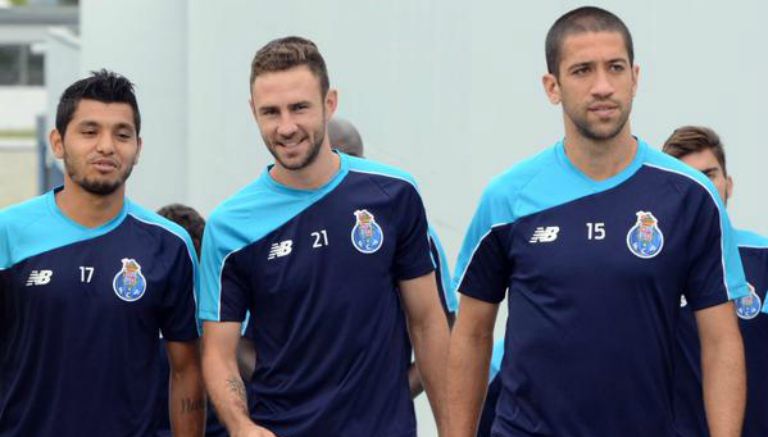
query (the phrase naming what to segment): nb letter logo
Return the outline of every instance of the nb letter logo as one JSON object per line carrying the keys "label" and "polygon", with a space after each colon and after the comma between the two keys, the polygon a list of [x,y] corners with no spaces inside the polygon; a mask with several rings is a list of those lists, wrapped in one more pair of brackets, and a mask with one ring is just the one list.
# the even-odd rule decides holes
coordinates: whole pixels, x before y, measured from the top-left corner
{"label": "nb letter logo", "polygon": [[32,270],[28,279],[25,286],[35,286],[46,285],[50,283],[53,272],[50,270]]}
{"label": "nb letter logo", "polygon": [[554,241],[557,239],[560,228],[557,226],[550,226],[548,227],[537,227],[532,236],[529,242],[533,244],[540,243],[549,243]]}
{"label": "nb letter logo", "polygon": [[270,249],[268,260],[273,260],[274,258],[283,257],[289,255],[292,251],[292,240],[288,240],[278,243],[273,243]]}

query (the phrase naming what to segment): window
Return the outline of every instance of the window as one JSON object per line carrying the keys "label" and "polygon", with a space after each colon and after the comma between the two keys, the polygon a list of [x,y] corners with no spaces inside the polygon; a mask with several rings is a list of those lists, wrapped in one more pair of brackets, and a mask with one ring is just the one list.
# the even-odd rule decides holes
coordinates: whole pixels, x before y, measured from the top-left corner
{"label": "window", "polygon": [[33,47],[29,45],[0,45],[0,86],[40,86],[44,85],[44,58],[41,50],[33,50]]}

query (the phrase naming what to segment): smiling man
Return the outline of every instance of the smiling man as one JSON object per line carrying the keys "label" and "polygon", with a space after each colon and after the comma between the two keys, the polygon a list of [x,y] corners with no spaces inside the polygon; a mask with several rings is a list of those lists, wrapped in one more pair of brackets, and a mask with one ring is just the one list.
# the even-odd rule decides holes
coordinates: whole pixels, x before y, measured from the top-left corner
{"label": "smiling man", "polygon": [[[272,41],[257,52],[251,70],[251,108],[262,137],[275,162],[264,170],[260,177],[217,208],[211,216],[203,241],[201,318],[204,322],[204,369],[206,384],[216,409],[233,436],[416,436],[416,427],[407,374],[410,359],[408,334],[439,426],[443,426],[441,411],[449,331],[437,292],[424,207],[411,175],[397,169],[332,151],[326,127],[337,106],[337,92],[330,88],[325,62],[313,42],[295,36]],[[252,381],[254,408],[249,419],[243,383],[239,375],[235,355],[241,323],[249,310],[258,360]]]}
{"label": "smiling man", "polygon": [[200,436],[204,426],[204,397],[195,314],[195,274],[197,262],[192,242],[184,229],[125,198],[125,184],[141,152],[140,116],[132,84],[124,77],[102,70],[67,87],[58,103],[56,127],[49,136],[54,155],[65,163],[65,185],[32,200],[0,211],[0,436],[96,436],[117,435],[142,437],[153,434],[157,425],[154,410],[158,385],[159,332],[165,337],[171,368],[170,414],[174,435]]}
{"label": "smiling man", "polygon": [[501,437],[540,436],[575,437],[674,437],[675,433],[672,399],[675,333],[682,293],[695,313],[701,338],[705,398],[711,436],[738,437],[744,405],[744,355],[732,300],[748,293],[727,214],[712,183],[699,172],[656,150],[631,134],[629,117],[639,78],[629,31],[617,16],[600,8],[583,7],[561,16],[550,29],[545,43],[548,72],[542,81],[550,103],[562,105],[565,137],[551,147],[496,177],[484,192],[461,249],[455,279],[462,298],[451,342],[449,364],[450,436],[474,436],[486,386],[494,323],[500,301],[509,299],[503,359],[499,373],[501,386],[491,435]]}

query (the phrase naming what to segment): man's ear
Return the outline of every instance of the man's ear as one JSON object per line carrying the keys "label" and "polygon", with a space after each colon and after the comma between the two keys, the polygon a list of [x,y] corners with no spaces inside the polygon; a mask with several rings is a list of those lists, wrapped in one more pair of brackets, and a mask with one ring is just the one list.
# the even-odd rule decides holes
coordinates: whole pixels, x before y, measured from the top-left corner
{"label": "man's ear", "polygon": [[542,75],[542,84],[549,100],[552,104],[556,105],[561,103],[561,93],[558,80],[556,76],[550,73]]}
{"label": "man's ear", "polygon": [[333,89],[329,89],[326,95],[324,102],[325,111],[326,123],[333,117],[338,106],[338,94],[337,90]]}
{"label": "man's ear", "polygon": [[725,196],[724,203],[727,203],[729,199],[730,199],[732,195],[734,183],[732,178],[729,174],[726,179]]}
{"label": "man's ear", "polygon": [[52,129],[49,135],[49,139],[51,150],[57,159],[63,159],[64,153],[63,137],[62,136],[57,129]]}

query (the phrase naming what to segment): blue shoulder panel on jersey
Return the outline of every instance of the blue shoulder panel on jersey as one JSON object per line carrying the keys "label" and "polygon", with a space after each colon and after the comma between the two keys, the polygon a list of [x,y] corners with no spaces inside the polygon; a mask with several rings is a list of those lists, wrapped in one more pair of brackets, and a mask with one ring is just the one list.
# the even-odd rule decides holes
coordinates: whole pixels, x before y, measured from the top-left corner
{"label": "blue shoulder panel on jersey", "polygon": [[701,172],[689,166],[676,158],[657,150],[649,150],[647,160],[644,165],[664,171],[675,173],[686,177],[697,183],[707,191],[710,197],[717,207],[720,216],[722,264],[725,274],[725,286],[730,300],[749,295],[741,259],[734,235],[732,226],[724,205],[717,190],[710,180]]}
{"label": "blue shoulder panel on jersey", "polygon": [[[26,259],[67,245],[94,238],[105,234],[116,228],[125,218],[127,211],[126,207],[111,221],[97,228],[87,228],[71,220],[62,214],[55,202],[55,192],[51,191],[38,197],[0,211],[0,270],[6,269]],[[46,235],[40,239],[39,235]]]}
{"label": "blue shoulder panel on jersey", "polygon": [[301,190],[288,187],[278,183],[269,175],[269,168],[265,169],[260,177],[221,204],[211,214],[204,233],[201,263],[201,296],[199,308],[199,318],[203,320],[220,321],[221,274],[228,256],[256,242],[323,198],[338,186],[350,170],[350,161],[355,159],[340,153],[341,161],[340,169],[330,181],[316,190]]}
{"label": "blue shoulder panel on jersey", "polygon": [[736,243],[739,247],[748,248],[764,249],[768,249],[768,238],[753,232],[734,228],[734,235]]}
{"label": "blue shoulder panel on jersey", "polygon": [[489,377],[489,381],[492,381],[499,372],[500,371],[505,349],[504,344],[504,337],[496,341],[493,346],[492,355],[490,365]]}
{"label": "blue shoulder panel on jersey", "polygon": [[430,226],[428,230],[430,237],[434,243],[439,255],[439,260],[433,260],[433,264],[436,269],[440,266],[441,277],[438,279],[442,285],[447,308],[451,312],[455,313],[458,309],[458,299],[450,277],[450,270],[444,250],[440,241],[434,229]]}
{"label": "blue shoulder panel on jersey", "polygon": [[613,188],[630,178],[641,167],[650,146],[638,139],[638,150],[632,162],[617,175],[602,181],[595,181],[587,177],[571,163],[566,154],[563,141],[520,163],[493,179],[484,192],[477,210],[468,230],[459,255],[454,276],[454,286],[458,290],[466,270],[476,249],[494,227],[510,224],[521,218],[597,193]]}

